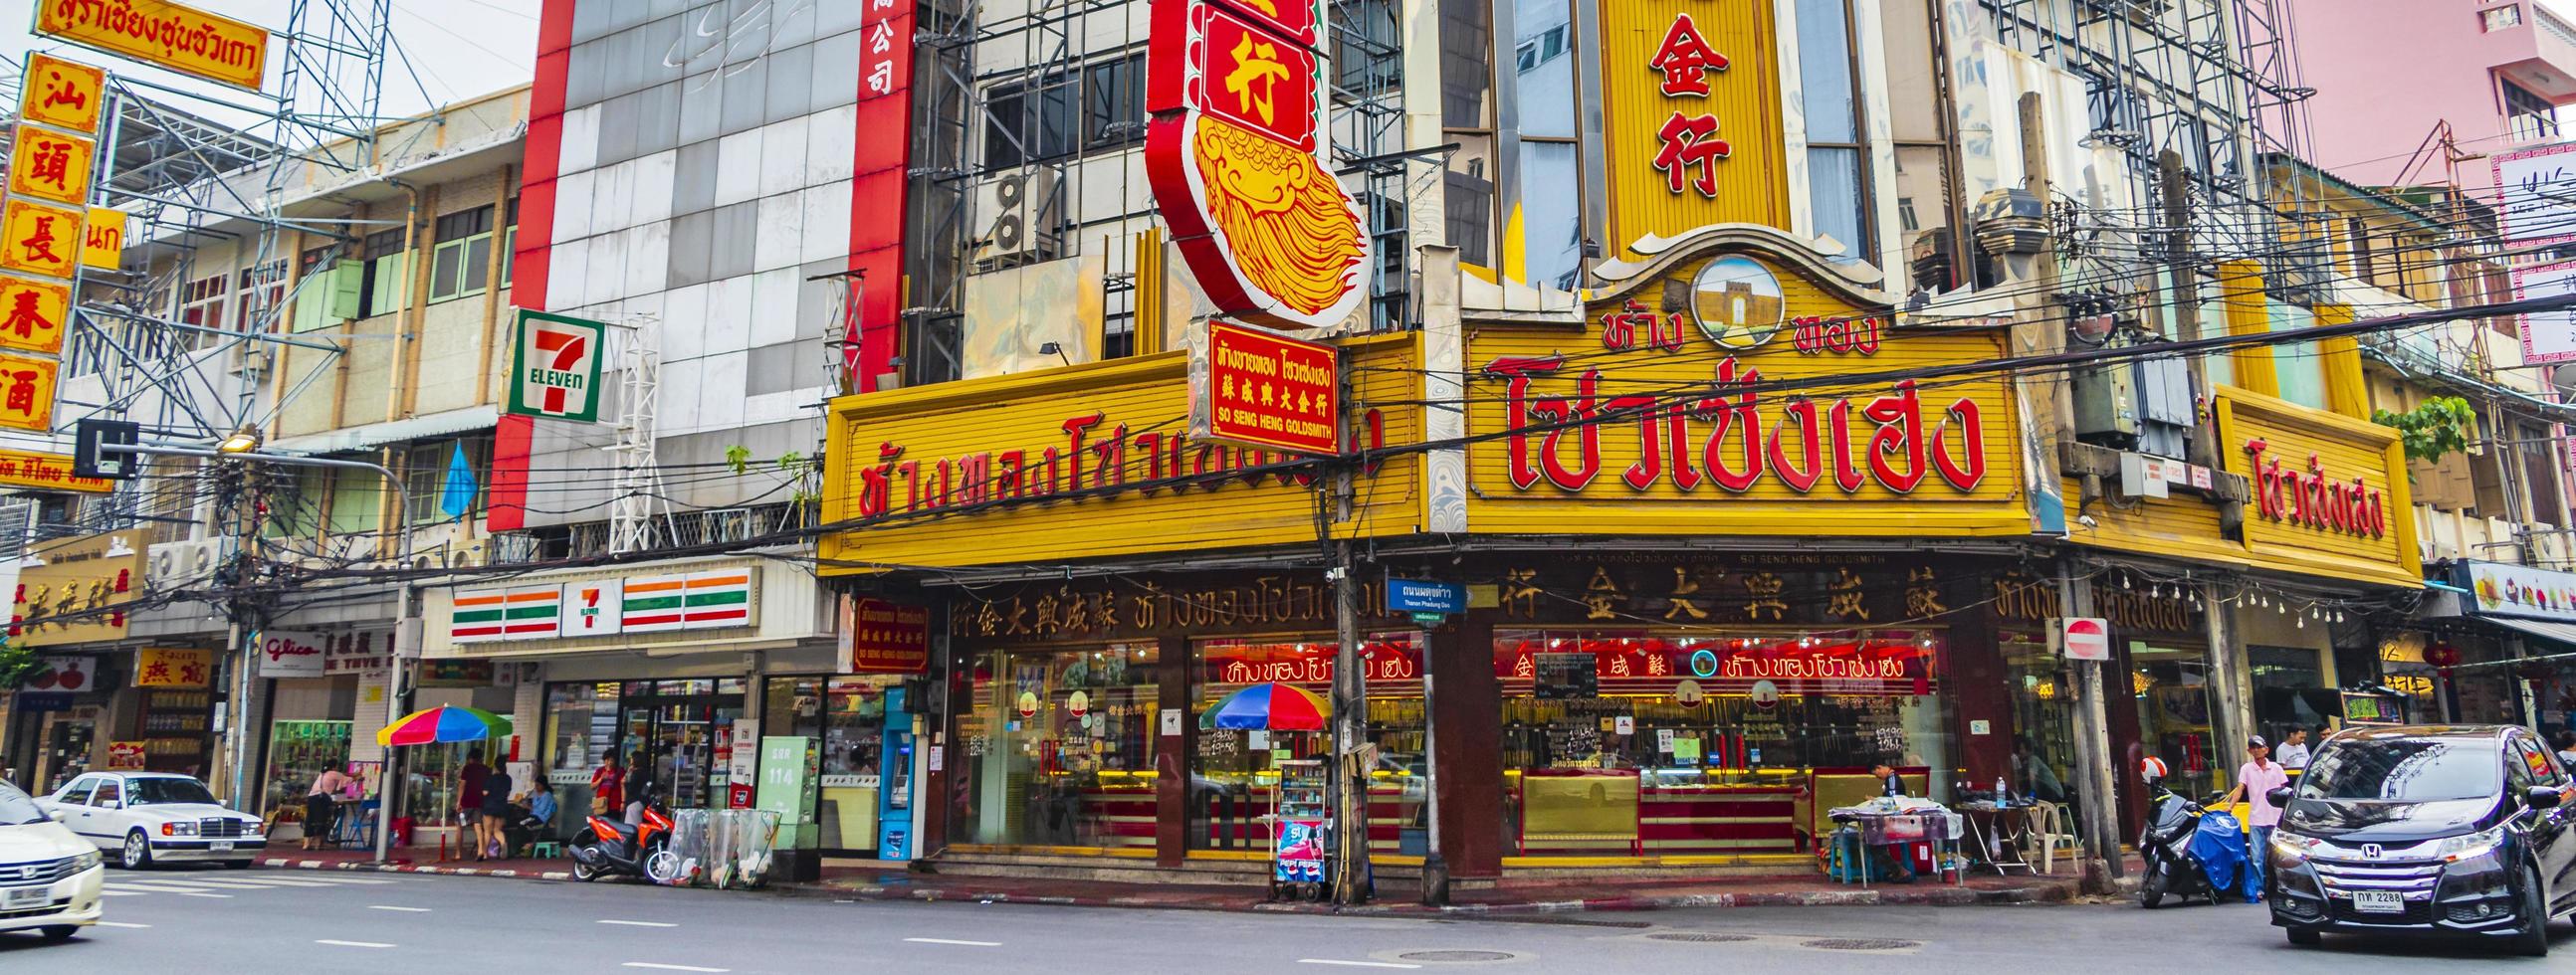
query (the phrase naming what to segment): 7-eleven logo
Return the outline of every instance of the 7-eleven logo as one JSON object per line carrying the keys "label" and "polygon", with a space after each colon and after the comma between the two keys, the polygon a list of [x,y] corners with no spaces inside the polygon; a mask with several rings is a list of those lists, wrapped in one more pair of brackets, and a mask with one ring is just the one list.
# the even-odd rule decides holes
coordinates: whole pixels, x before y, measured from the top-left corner
{"label": "7-eleven logo", "polygon": [[606,328],[599,323],[523,310],[520,331],[519,372],[513,398],[514,412],[577,420],[596,419],[601,346]]}

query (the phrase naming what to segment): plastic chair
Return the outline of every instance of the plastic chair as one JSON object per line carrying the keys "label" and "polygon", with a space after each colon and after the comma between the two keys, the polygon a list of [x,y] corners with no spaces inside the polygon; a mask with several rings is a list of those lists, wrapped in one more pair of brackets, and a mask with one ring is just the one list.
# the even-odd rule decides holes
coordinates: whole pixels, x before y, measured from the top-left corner
{"label": "plastic chair", "polygon": [[2070,833],[2059,832],[2060,828],[2071,829],[2074,825],[2063,806],[2043,800],[2034,802],[2027,818],[2024,844],[2026,849],[2035,849],[2039,859],[2041,874],[2053,874],[2054,859],[2058,849],[2063,845],[2071,861],[2078,857],[2081,847],[2079,839]]}

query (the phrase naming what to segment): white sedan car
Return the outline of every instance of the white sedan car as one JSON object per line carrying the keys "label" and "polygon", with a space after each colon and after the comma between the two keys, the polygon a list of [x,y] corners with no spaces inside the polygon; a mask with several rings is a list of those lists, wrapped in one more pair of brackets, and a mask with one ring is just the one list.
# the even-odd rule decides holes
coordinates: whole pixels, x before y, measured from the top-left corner
{"label": "white sedan car", "polygon": [[71,938],[82,927],[97,923],[101,916],[103,867],[100,852],[54,821],[25,793],[5,782],[0,782],[0,933],[34,929],[50,941]]}
{"label": "white sedan car", "polygon": [[267,842],[260,819],[219,805],[202,782],[185,775],[137,772],[93,772],[81,775],[49,797],[36,800],[55,819],[100,849],[116,854],[118,865],[136,870],[158,862],[218,861],[231,868],[246,868]]}

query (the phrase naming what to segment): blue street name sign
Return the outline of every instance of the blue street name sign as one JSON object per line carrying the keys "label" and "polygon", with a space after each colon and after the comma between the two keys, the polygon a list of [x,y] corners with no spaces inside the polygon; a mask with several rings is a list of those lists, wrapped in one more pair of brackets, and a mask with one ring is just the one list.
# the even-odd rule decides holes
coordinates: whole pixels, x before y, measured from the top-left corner
{"label": "blue street name sign", "polygon": [[1388,578],[1386,588],[1386,610],[1390,613],[1457,613],[1464,611],[1466,598],[1463,584]]}

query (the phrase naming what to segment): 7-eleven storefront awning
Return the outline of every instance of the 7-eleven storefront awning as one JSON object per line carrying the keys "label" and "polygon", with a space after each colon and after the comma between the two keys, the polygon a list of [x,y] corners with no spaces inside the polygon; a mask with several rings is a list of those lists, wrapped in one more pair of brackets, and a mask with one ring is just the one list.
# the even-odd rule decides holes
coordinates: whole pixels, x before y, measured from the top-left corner
{"label": "7-eleven storefront awning", "polygon": [[424,657],[517,656],[548,652],[642,648],[728,647],[749,641],[784,644],[831,635],[816,581],[791,567],[764,559],[722,559],[511,577],[480,584],[466,581],[428,593]]}

